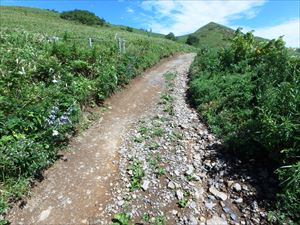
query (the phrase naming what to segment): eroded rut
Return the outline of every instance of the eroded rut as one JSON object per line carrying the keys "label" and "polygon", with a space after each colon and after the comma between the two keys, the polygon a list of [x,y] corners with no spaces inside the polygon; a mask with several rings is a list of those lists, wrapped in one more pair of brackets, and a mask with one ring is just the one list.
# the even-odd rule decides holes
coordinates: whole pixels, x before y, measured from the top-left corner
{"label": "eroded rut", "polygon": [[141,76],[133,80],[129,86],[124,90],[110,98],[106,103],[110,106],[108,111],[104,113],[100,121],[85,131],[73,140],[70,146],[71,151],[65,154],[67,161],[58,161],[50,168],[45,173],[45,179],[32,190],[31,197],[27,200],[27,204],[22,208],[16,206],[8,213],[8,219],[13,224],[88,224],[91,218],[95,218],[103,208],[109,197],[110,185],[113,180],[118,178],[118,171],[117,164],[118,156],[117,151],[123,142],[122,138],[131,125],[141,117],[150,114],[155,108],[161,93],[164,89],[165,85],[163,74],[171,70],[175,71],[182,66],[189,67],[194,58],[194,54],[184,54],[165,60]]}

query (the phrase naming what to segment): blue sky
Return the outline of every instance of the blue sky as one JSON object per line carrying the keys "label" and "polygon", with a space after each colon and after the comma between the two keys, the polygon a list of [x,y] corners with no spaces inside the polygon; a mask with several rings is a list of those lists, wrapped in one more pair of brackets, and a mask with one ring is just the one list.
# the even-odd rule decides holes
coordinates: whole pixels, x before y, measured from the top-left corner
{"label": "blue sky", "polygon": [[212,21],[234,28],[243,27],[245,31],[254,30],[256,35],[268,38],[275,38],[281,35],[285,35],[284,38],[288,46],[296,47],[300,47],[300,3],[296,0],[235,0],[231,1],[227,0],[210,0],[205,1],[187,0],[182,1],[174,0],[161,0],[153,1],[141,0],[137,1],[115,0],[41,0],[1,0],[1,5],[11,5],[26,6],[49,9],[54,9],[58,11],[62,11],[74,9],[85,9],[93,12],[111,23],[126,25],[138,28],[152,29],[153,31],[165,34],[171,32],[180,35],[193,32],[202,26]]}

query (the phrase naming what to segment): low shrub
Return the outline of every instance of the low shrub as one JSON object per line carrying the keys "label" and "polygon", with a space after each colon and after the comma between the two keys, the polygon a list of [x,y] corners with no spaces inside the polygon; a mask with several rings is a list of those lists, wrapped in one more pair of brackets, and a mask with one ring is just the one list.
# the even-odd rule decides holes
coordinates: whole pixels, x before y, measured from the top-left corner
{"label": "low shrub", "polygon": [[98,25],[102,26],[105,25],[105,20],[101,18],[100,18],[93,13],[86,10],[82,10],[74,9],[76,10],[66,11],[61,13],[60,16],[63,19],[74,21],[87,25]]}
{"label": "low shrub", "polygon": [[194,46],[197,46],[199,43],[199,38],[194,35],[190,34],[192,35],[189,35],[186,41],[186,44]]}
{"label": "low shrub", "polygon": [[170,40],[175,41],[177,40],[175,36],[171,31],[170,33],[165,36],[165,38]]}
{"label": "low shrub", "polygon": [[278,167],[277,171],[281,185],[281,191],[278,195],[278,209],[275,213],[277,220],[283,222],[299,221],[300,203],[299,189],[300,123],[300,57],[290,55],[281,38],[261,43],[256,42],[252,33],[243,34],[240,30],[237,30],[231,44],[228,48],[215,51],[211,51],[204,49],[200,51],[190,71],[191,75],[189,94],[191,101],[195,105],[214,133],[224,140],[225,144],[231,149],[244,155],[250,155],[254,157],[265,151],[272,161],[276,162]]}

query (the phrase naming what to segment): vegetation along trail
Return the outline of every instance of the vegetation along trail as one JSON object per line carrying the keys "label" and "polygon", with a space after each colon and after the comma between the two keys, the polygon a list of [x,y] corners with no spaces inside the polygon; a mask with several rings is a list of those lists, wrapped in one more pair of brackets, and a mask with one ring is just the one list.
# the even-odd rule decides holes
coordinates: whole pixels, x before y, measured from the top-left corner
{"label": "vegetation along trail", "polygon": [[122,143],[122,138],[129,128],[131,124],[138,121],[141,116],[145,116],[151,113],[159,100],[160,94],[164,88],[164,74],[171,70],[175,71],[183,66],[188,68],[194,58],[194,54],[184,54],[165,60],[141,76],[132,81],[128,88],[116,94],[106,102],[109,109],[98,122],[74,139],[71,144],[71,151],[65,154],[64,159],[55,163],[52,167],[45,172],[45,179],[35,187],[32,191],[31,197],[27,200],[27,204],[23,208],[15,207],[9,212],[8,219],[14,224],[89,224],[90,218],[94,218],[104,206],[109,196],[110,184],[113,180],[118,178],[116,161],[118,160],[117,151]]}

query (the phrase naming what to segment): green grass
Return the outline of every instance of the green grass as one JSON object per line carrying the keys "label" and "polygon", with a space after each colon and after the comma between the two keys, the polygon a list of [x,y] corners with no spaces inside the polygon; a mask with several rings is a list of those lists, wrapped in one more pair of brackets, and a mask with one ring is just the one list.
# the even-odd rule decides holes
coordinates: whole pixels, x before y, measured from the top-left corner
{"label": "green grass", "polygon": [[[0,213],[5,214],[8,203],[20,198],[26,193],[29,187],[29,181],[50,165],[57,159],[57,150],[67,143],[69,136],[77,132],[77,128],[82,116],[81,109],[83,105],[94,106],[101,103],[118,89],[125,85],[142,71],[152,66],[162,59],[178,52],[191,51],[189,47],[154,35],[150,38],[145,32],[134,30],[130,32],[122,30],[119,26],[88,26],[61,19],[58,13],[39,9],[6,6],[0,8],[1,29],[0,34],[0,52],[6,52],[0,55],[0,177]],[[120,53],[115,38],[116,33],[122,38],[126,40],[126,53]],[[93,38],[93,46],[89,47],[88,38]],[[53,42],[53,36],[61,37],[57,42]]]}
{"label": "green grass", "polygon": [[[61,18],[59,13],[35,8],[22,7],[10,6],[1,6],[0,8],[1,28],[5,27],[12,28],[19,28],[23,29],[37,33],[50,35],[63,36],[66,31],[72,36],[87,38],[89,37],[108,38],[114,38],[115,33],[117,33],[121,36],[128,37],[133,36],[140,35],[148,37],[149,33],[143,30],[133,28],[133,32],[126,31],[126,27],[121,25],[116,25],[110,24],[107,26],[88,26],[80,24],[79,22],[67,21]],[[156,33],[151,33],[150,38],[161,38],[165,39],[163,35]]]}

